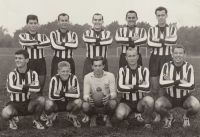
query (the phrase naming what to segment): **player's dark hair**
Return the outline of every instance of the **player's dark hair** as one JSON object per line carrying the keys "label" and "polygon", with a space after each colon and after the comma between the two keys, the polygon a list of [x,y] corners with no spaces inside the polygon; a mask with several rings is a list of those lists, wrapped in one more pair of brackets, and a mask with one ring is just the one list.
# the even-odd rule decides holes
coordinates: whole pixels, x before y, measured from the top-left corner
{"label": "player's dark hair", "polygon": [[172,53],[174,53],[174,51],[176,48],[180,48],[184,50],[184,54],[185,52],[185,47],[181,45],[176,45],[172,46]]}
{"label": "player's dark hair", "polygon": [[161,11],[164,10],[166,14],[168,13],[167,9],[165,7],[159,6],[161,7],[156,8],[155,13],[157,16],[157,11]]}
{"label": "player's dark hair", "polygon": [[69,15],[65,13],[62,13],[58,15],[58,22],[60,17],[61,16],[68,16],[68,21],[69,19]]}
{"label": "player's dark hair", "polygon": [[135,13],[136,17],[138,18],[137,14],[138,13],[132,10],[128,11],[126,14],[126,19],[128,15],[128,13]]}
{"label": "player's dark hair", "polygon": [[38,22],[38,17],[35,15],[28,15],[26,21],[27,25],[30,19],[31,20],[37,20],[37,24]]}
{"label": "player's dark hair", "polygon": [[102,64],[105,65],[105,59],[101,56],[95,56],[92,60],[91,64],[92,63],[93,66],[94,62],[95,61],[102,61]]}
{"label": "player's dark hair", "polygon": [[94,19],[94,16],[97,15],[97,16],[101,15],[102,17],[102,21],[103,19],[103,15],[99,13],[96,13],[94,14],[92,19]]}
{"label": "player's dark hair", "polygon": [[21,55],[22,54],[25,58],[25,59],[29,58],[29,53],[25,50],[22,49],[17,51],[16,50],[15,55]]}

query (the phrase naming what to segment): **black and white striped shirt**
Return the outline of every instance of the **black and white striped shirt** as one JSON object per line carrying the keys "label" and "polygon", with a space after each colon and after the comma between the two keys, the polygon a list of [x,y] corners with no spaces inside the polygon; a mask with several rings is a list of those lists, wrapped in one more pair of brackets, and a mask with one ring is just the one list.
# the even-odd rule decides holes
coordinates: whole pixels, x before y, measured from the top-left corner
{"label": "black and white striped shirt", "polygon": [[45,57],[44,54],[44,48],[50,47],[51,45],[49,38],[44,34],[36,33],[37,34],[32,34],[29,32],[25,32],[27,33],[21,33],[19,36],[19,43],[23,46],[21,47],[29,53],[29,58],[32,59],[40,59]]}
{"label": "black and white striped shirt", "polygon": [[[117,78],[117,88],[118,92],[123,93],[123,95],[122,97],[127,100],[135,101],[139,101],[140,99],[144,97],[144,93],[143,93],[139,91],[143,91],[147,93],[150,92],[149,72],[150,71],[146,68],[138,65],[136,69],[134,70],[132,70],[129,66],[121,67],[119,70]],[[136,90],[136,93],[130,93],[134,90],[132,89]],[[132,85],[133,88],[128,87],[127,85]],[[145,82],[145,84],[141,84],[144,82]]]}
{"label": "black and white striped shirt", "polygon": [[[38,74],[36,72],[29,69],[25,72],[27,73],[20,73],[17,68],[10,72],[7,78],[7,90],[10,94],[10,97],[11,101],[22,102],[23,102],[29,99],[30,97],[30,92],[38,92],[40,91],[40,87],[38,79]],[[29,88],[27,93],[22,93],[23,87],[23,86],[28,85],[29,85]]]}
{"label": "black and white striped shirt", "polygon": [[[50,37],[52,48],[54,51],[54,56],[64,59],[73,58],[73,50],[77,48],[78,44],[78,37],[76,33],[68,30],[64,33],[61,32],[60,29],[59,30],[53,31],[50,33]],[[57,40],[58,42],[62,42],[62,44],[60,45],[57,44]],[[76,42],[71,42],[71,40],[73,40]]]}
{"label": "black and white striped shirt", "polygon": [[[76,76],[72,74],[71,73],[66,81],[64,81],[60,78],[59,74],[58,74],[51,78],[51,80],[49,86],[49,99],[52,100],[61,100],[64,98],[60,96],[60,92],[58,92],[58,90],[60,91],[64,91],[65,93],[65,97],[70,98],[79,98],[80,96],[80,92],[78,80]],[[77,91],[74,93],[70,93],[69,90],[72,86],[77,88]]]}
{"label": "black and white striped shirt", "polygon": [[[122,53],[126,53],[126,49],[127,51],[128,47],[131,47],[136,48],[137,51],[140,52],[140,45],[145,44],[147,41],[147,35],[145,29],[143,28],[134,27],[133,29],[129,29],[131,28],[127,26],[127,27],[120,28],[116,31],[116,35],[115,36],[116,42],[120,44],[122,48]],[[138,35],[141,38],[135,41],[131,41],[131,37]]]}
{"label": "black and white striped shirt", "polygon": [[[149,47],[153,48],[151,49],[151,53],[155,55],[171,55],[171,54],[172,47],[170,46],[176,45],[177,41],[177,30],[175,26],[174,25],[170,25],[172,26],[166,25],[164,28],[164,32],[161,32],[161,26],[160,28],[157,24],[155,27],[151,27],[148,32],[148,43]],[[170,38],[166,38],[166,36],[172,36],[172,35],[175,37]],[[161,40],[159,41],[155,41],[155,39],[156,39],[158,38]]]}
{"label": "black and white striped shirt", "polygon": [[87,51],[86,56],[90,58],[92,58],[96,56],[101,56],[105,58],[107,58],[107,54],[108,46],[110,46],[112,44],[113,38],[111,35],[110,31],[108,31],[101,29],[99,32],[94,30],[95,29],[90,29],[92,30],[87,30],[83,35],[83,40],[86,44]]}
{"label": "black and white striped shirt", "polygon": [[[195,88],[194,72],[193,67],[190,63],[186,62],[183,62],[182,66],[178,69],[173,62],[174,61],[170,61],[170,62],[165,63],[162,68],[162,70],[160,76],[160,81],[159,79],[160,86],[167,89],[167,95],[168,93],[171,97],[180,98],[181,98],[191,92],[191,90],[194,90]],[[187,80],[188,83],[184,84],[182,84],[181,85],[180,80],[184,79]],[[164,75],[168,75],[170,78],[170,80],[166,80],[164,77]]]}

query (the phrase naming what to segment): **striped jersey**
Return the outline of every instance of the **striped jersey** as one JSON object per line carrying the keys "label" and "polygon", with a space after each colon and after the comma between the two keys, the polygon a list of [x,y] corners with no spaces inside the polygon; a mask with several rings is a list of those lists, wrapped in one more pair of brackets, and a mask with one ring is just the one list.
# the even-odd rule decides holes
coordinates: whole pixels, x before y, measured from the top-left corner
{"label": "striped jersey", "polygon": [[[151,53],[155,55],[171,55],[171,53],[172,47],[170,46],[176,45],[177,41],[177,30],[175,26],[174,25],[168,26],[170,25],[165,25],[167,26],[163,27],[163,31],[161,31],[162,29],[162,27],[159,27],[157,24],[155,27],[151,27],[148,32],[148,44],[150,48],[151,46]],[[158,38],[161,40],[159,41],[155,41],[155,39],[156,39]],[[165,38],[168,36],[174,36],[170,38]]]}
{"label": "striped jersey", "polygon": [[39,34],[41,33],[36,32],[36,34],[32,34],[29,32],[25,32],[27,33],[21,33],[19,36],[19,43],[23,46],[21,47],[29,53],[29,58],[32,59],[40,59],[45,57],[44,54],[44,48],[50,47],[51,45],[49,38],[44,34]]}
{"label": "striped jersey", "polygon": [[[159,80],[160,86],[167,89],[167,95],[168,93],[171,97],[180,98],[181,98],[191,92],[190,90],[194,90],[195,89],[194,74],[193,66],[189,63],[187,62],[183,62],[182,66],[180,68],[176,67],[173,61],[169,61],[171,62],[168,62],[163,65]],[[187,80],[188,83],[184,84],[182,84],[181,85],[180,80],[184,79]],[[170,80],[167,80],[163,77],[166,75],[168,75],[170,78]]]}
{"label": "striped jersey", "polygon": [[[122,67],[120,68],[118,73],[117,80],[117,91],[123,94],[122,95],[122,96],[125,100],[138,101],[142,98],[144,97],[144,92],[148,93],[149,92],[150,92],[149,72],[150,71],[146,68],[138,65],[136,69],[134,70],[130,68],[130,66],[126,65],[128,66]],[[136,93],[131,93],[133,90],[134,87],[135,91],[136,89]],[[131,88],[126,85],[130,85],[133,87],[133,88]],[[141,84],[144,82],[146,84]]]}
{"label": "striped jersey", "polygon": [[[52,100],[61,100],[64,98],[60,96],[60,92],[58,91],[64,91],[65,93],[65,97],[70,98],[79,98],[80,96],[80,92],[78,80],[76,76],[72,74],[71,73],[66,81],[63,81],[59,75],[59,74],[56,75],[51,78],[51,80],[49,86],[49,99]],[[77,91],[74,93],[69,92],[69,91],[72,86],[77,88]]]}
{"label": "striped jersey", "polygon": [[[131,28],[127,26],[128,27],[125,27],[117,29],[115,37],[116,41],[116,42],[120,44],[122,48],[122,53],[126,53],[126,50],[130,47],[136,48],[139,53],[140,51],[140,45],[145,44],[147,41],[147,36],[146,32],[144,28],[139,28],[135,26],[133,29],[129,29]],[[135,36],[137,35],[141,38],[135,41],[133,41],[132,42],[131,37]]]}
{"label": "striped jersey", "polygon": [[101,56],[105,58],[107,58],[107,54],[108,46],[111,45],[112,41],[113,41],[113,37],[111,35],[110,31],[108,31],[101,29],[100,31],[96,31],[93,29],[89,29],[91,30],[87,30],[83,35],[83,40],[86,44],[87,53],[86,54],[87,57],[92,58],[96,56]]}
{"label": "striped jersey", "polygon": [[[30,97],[30,92],[38,92],[40,91],[40,87],[38,79],[38,74],[36,72],[29,69],[24,73],[20,73],[17,68],[8,74],[7,81],[7,90],[10,94],[10,97],[11,101],[22,102],[27,101]],[[27,93],[22,93],[22,89],[24,85],[29,85],[29,88]]]}
{"label": "striped jersey", "polygon": [[[78,44],[78,37],[76,33],[68,30],[64,33],[59,30],[61,29],[54,31],[53,30],[50,34],[50,37],[52,48],[54,51],[54,56],[64,59],[72,58],[73,56],[73,50],[77,48]],[[62,44],[60,45],[59,46],[57,42],[61,42]],[[71,40],[73,40],[76,42],[71,42]]]}

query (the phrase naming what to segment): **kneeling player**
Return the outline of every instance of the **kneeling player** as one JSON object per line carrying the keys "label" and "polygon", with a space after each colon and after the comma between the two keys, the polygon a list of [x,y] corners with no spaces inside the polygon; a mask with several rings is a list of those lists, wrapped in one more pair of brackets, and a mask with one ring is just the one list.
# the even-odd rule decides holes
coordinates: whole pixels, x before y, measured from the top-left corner
{"label": "kneeling player", "polygon": [[69,63],[65,61],[62,61],[58,63],[58,74],[57,74],[51,78],[50,84],[49,87],[49,98],[50,99],[46,100],[45,111],[47,115],[47,120],[46,125],[49,127],[53,125],[53,116],[52,112],[57,112],[66,111],[68,112],[67,117],[67,119],[71,122],[72,122],[75,127],[81,127],[81,125],[78,120],[77,118],[77,114],[80,112],[82,105],[82,101],[80,98],[80,92],[78,80],[76,76],[72,74],[71,73],[70,65]]}
{"label": "kneeling player", "polygon": [[[101,114],[107,115],[106,120],[105,119],[107,128],[108,127],[112,127],[111,120],[111,118],[114,114],[115,110],[117,106],[116,98],[117,94],[116,93],[115,82],[115,78],[113,74],[109,72],[103,70],[105,66],[105,61],[103,57],[99,56],[92,58],[92,66],[93,72],[90,73],[85,76],[84,81],[84,93],[83,97],[85,102],[84,101],[83,106],[82,108],[84,113],[90,117],[91,121],[90,120],[90,125],[91,127],[95,127],[97,125],[96,122],[96,115]],[[98,108],[94,106],[94,102],[95,100],[90,96],[97,91],[99,88],[103,93],[105,97],[102,98],[103,102],[103,106],[102,108]]]}
{"label": "kneeling player", "polygon": [[10,72],[7,79],[7,90],[10,94],[10,96],[11,100],[3,110],[2,112],[2,116],[5,120],[9,120],[10,125],[8,126],[12,129],[16,129],[18,128],[14,119],[14,117],[19,116],[24,116],[32,114],[34,115],[33,126],[34,128],[41,129],[45,129],[44,127],[39,121],[40,116],[44,108],[45,104],[45,98],[41,96],[36,97],[31,99],[30,96],[30,92],[38,92],[40,91],[40,87],[38,79],[38,74],[34,71],[31,70],[27,68],[27,64],[29,60],[29,55],[27,51],[23,50],[20,50],[15,52],[15,61],[17,68]]}
{"label": "kneeling player", "polygon": [[134,112],[140,113],[144,113],[145,117],[144,120],[146,129],[147,128],[151,128],[150,122],[152,113],[154,108],[154,101],[152,97],[148,96],[144,96],[144,93],[148,93],[150,90],[149,74],[149,70],[148,69],[137,64],[138,56],[139,58],[137,50],[133,48],[129,48],[126,52],[126,56],[125,56],[128,63],[128,65],[119,69],[119,71],[117,79],[117,91],[123,94],[119,104],[116,110],[116,115],[119,120],[123,120],[127,119],[130,114]]}
{"label": "kneeling player", "polygon": [[164,128],[170,128],[173,122],[175,122],[174,116],[167,111],[175,107],[181,107],[188,111],[184,114],[182,118],[183,122],[183,127],[188,127],[190,126],[189,117],[193,116],[198,113],[199,106],[199,102],[195,97],[191,95],[190,90],[194,90],[195,86],[194,79],[194,73],[193,66],[187,62],[184,61],[185,54],[185,50],[183,46],[179,45],[173,47],[172,51],[172,55],[173,61],[166,63],[163,65],[161,73],[159,82],[161,87],[167,88],[167,90],[166,94],[156,100],[155,104],[155,108],[157,112],[165,117],[165,123]]}

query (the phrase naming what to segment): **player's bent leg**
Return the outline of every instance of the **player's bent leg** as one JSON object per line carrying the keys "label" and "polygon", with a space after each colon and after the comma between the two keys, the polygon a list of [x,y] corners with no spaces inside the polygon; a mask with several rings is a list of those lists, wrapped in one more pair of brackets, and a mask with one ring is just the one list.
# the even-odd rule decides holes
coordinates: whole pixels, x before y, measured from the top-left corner
{"label": "player's bent leg", "polygon": [[171,103],[165,96],[162,96],[156,100],[155,104],[155,108],[156,112],[165,117],[165,123],[164,128],[171,128],[171,125],[175,122],[175,118],[174,120],[172,113],[171,115],[168,110],[170,110],[172,108],[172,104]]}
{"label": "player's bent leg", "polygon": [[156,77],[151,77],[152,86],[151,93],[154,100],[157,100],[159,96],[159,88],[160,90],[159,83],[159,76],[154,76]]}
{"label": "player's bent leg", "polygon": [[53,126],[53,118],[54,114],[51,112],[57,112],[58,111],[58,107],[56,103],[55,103],[51,100],[47,99],[45,103],[45,112],[47,115],[47,117],[46,126],[50,127]]}
{"label": "player's bent leg", "polygon": [[189,119],[190,117],[195,115],[197,114],[200,107],[199,102],[194,96],[189,96],[183,103],[183,108],[187,110],[185,114],[184,114],[182,118],[183,120],[183,127],[189,127],[190,125]]}
{"label": "player's bent leg", "polygon": [[18,115],[17,111],[11,106],[9,105],[5,107],[2,111],[2,116],[4,120],[11,120],[13,117]]}
{"label": "player's bent leg", "polygon": [[66,108],[67,112],[68,111],[72,113],[69,113],[67,117],[68,121],[70,121],[74,126],[78,128],[82,126],[81,125],[77,118],[79,112],[81,111],[82,105],[83,104],[81,99],[80,98],[78,99],[71,99],[67,105]]}
{"label": "player's bent leg", "polygon": [[153,98],[149,96],[146,96],[144,97],[139,101],[137,105],[137,109],[139,112],[143,112],[145,117],[144,120],[145,123],[148,124],[150,123],[153,111],[154,111],[154,102]]}
{"label": "player's bent leg", "polygon": [[109,100],[108,102],[108,106],[109,110],[106,112],[103,113],[107,115],[106,120],[106,127],[112,127],[111,121],[111,117],[114,115],[116,107],[117,107],[117,101],[115,100]]}
{"label": "player's bent leg", "polygon": [[28,106],[28,111],[30,114],[34,113],[33,127],[39,129],[45,129],[45,127],[41,124],[39,120],[42,113],[45,107],[45,98],[42,96],[38,96],[38,97],[31,99],[31,100]]}
{"label": "player's bent leg", "polygon": [[47,76],[43,75],[38,77],[41,88],[39,92],[36,94],[39,96],[43,96],[43,90],[45,83],[46,77]]}
{"label": "player's bent leg", "polygon": [[127,118],[131,112],[131,108],[127,105],[124,103],[120,103],[116,109],[115,113],[117,118],[120,120],[123,120]]}

